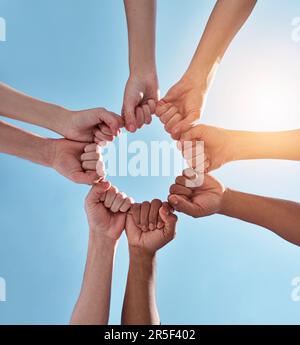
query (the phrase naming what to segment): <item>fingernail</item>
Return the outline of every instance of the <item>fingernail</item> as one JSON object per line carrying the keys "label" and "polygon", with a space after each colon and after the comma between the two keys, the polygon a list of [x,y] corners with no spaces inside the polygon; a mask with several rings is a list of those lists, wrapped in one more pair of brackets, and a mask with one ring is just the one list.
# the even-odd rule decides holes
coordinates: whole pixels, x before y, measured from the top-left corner
{"label": "fingernail", "polygon": [[154,230],[154,224],[150,223],[149,225],[149,229],[152,230]]}
{"label": "fingernail", "polygon": [[134,132],[136,129],[134,125],[129,125],[129,131]]}
{"label": "fingernail", "polygon": [[179,204],[178,203],[178,201],[176,197],[171,197],[171,202],[175,205]]}
{"label": "fingernail", "polygon": [[146,231],[147,229],[145,225],[143,225],[142,228],[143,231]]}
{"label": "fingernail", "polygon": [[162,228],[163,227],[163,223],[159,222],[158,222],[157,226],[159,227],[157,228]]}

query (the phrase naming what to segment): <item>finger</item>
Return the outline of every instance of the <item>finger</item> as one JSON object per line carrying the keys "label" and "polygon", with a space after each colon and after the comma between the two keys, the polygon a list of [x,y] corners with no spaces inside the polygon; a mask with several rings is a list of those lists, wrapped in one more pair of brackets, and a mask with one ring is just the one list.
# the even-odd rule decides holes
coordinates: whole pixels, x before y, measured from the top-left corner
{"label": "finger", "polygon": [[170,194],[174,194],[181,195],[185,196],[189,198],[192,196],[192,191],[191,189],[181,185],[180,185],[175,184],[171,185],[169,190]]}
{"label": "finger", "polygon": [[185,186],[186,182],[186,178],[184,176],[180,175],[181,176],[177,176],[175,180],[175,182],[178,186],[179,185]]}
{"label": "finger", "polygon": [[189,201],[186,197],[178,195],[170,195],[168,198],[168,200],[170,204],[176,211],[181,212],[182,212],[193,217],[199,217],[199,211],[197,205],[193,204],[190,200]]}
{"label": "finger", "polygon": [[147,102],[150,108],[151,115],[152,114],[154,114],[156,109],[156,104],[155,100],[151,99],[149,99],[148,102]]}
{"label": "finger", "polygon": [[126,197],[127,196],[123,193],[118,193],[115,198],[110,209],[111,211],[111,212],[115,213],[119,212],[120,208],[122,205]]}
{"label": "finger", "polygon": [[102,110],[99,114],[99,119],[102,121],[110,128],[113,135],[117,135],[121,125],[122,125],[123,121],[120,116],[112,112],[105,110],[107,109],[102,109]]}
{"label": "finger", "polygon": [[167,111],[160,116],[160,119],[162,123],[166,124],[178,111],[177,107],[176,107],[172,105]]}
{"label": "finger", "polygon": [[159,101],[156,108],[156,114],[159,118],[161,116],[166,112],[172,107],[172,104],[170,103],[166,103],[163,101]]}
{"label": "finger", "polygon": [[120,208],[120,212],[123,212],[124,213],[128,211],[131,207],[134,202],[134,200],[132,198],[128,197],[124,200],[124,201]]}
{"label": "finger", "polygon": [[186,141],[180,141],[177,147],[179,146],[183,156],[186,159],[190,159],[199,155],[204,154],[204,143],[205,142],[196,140],[198,141],[192,140],[193,141],[188,141],[184,140]]}
{"label": "finger", "polygon": [[99,159],[96,163],[96,169],[97,175],[101,177],[105,177],[106,175],[105,169],[104,162],[100,160]]}
{"label": "finger", "polygon": [[162,206],[159,210],[159,213],[163,222],[165,223],[165,228],[167,232],[168,238],[170,240],[174,238],[175,236],[176,224],[178,219],[176,215],[173,214],[169,204],[166,202],[164,202]]}
{"label": "finger", "polygon": [[143,109],[141,107],[137,107],[136,110],[136,120],[137,126],[139,129],[143,126],[145,122]]}
{"label": "finger", "polygon": [[98,203],[103,195],[110,187],[111,186],[109,182],[107,181],[102,181],[98,183],[93,185],[93,186],[90,190],[86,198],[86,202],[89,203]]}
{"label": "finger", "polygon": [[94,152],[83,153],[80,158],[82,162],[83,161],[98,161],[100,157],[100,156],[99,152],[94,151]]}
{"label": "finger", "polygon": [[149,226],[149,220],[148,222],[150,207],[150,203],[146,201],[144,202],[143,202],[141,206],[140,223],[141,226],[143,231],[147,231]]}
{"label": "finger", "polygon": [[152,122],[152,118],[150,108],[148,104],[145,104],[141,107],[143,108],[144,118],[145,124],[149,124],[148,125]]}
{"label": "finger", "polygon": [[115,187],[113,186],[107,191],[105,199],[104,204],[105,207],[110,209],[116,196],[118,192],[118,189]]}
{"label": "finger", "polygon": [[99,130],[105,135],[111,136],[113,135],[112,131],[108,126],[104,124],[99,124],[101,125],[98,125]]}
{"label": "finger", "polygon": [[97,161],[83,161],[81,165],[84,170],[87,170],[96,171],[96,169]]}
{"label": "finger", "polygon": [[182,134],[180,140],[183,141],[192,141],[196,139],[197,140],[201,140],[202,137],[203,125],[199,125],[195,126],[189,130]]}
{"label": "finger", "polygon": [[104,202],[106,197],[106,192],[105,192],[101,194],[100,198],[100,202]]}
{"label": "finger", "polygon": [[94,133],[95,138],[99,140],[100,141],[112,141],[114,140],[114,136],[112,135],[108,135],[104,134],[101,130],[97,129],[96,130],[95,128]]}
{"label": "finger", "polygon": [[123,110],[123,116],[125,120],[125,125],[126,129],[130,132],[135,132],[137,128],[137,124],[135,114],[135,104],[125,104]]}
{"label": "finger", "polygon": [[84,152],[87,153],[92,152],[96,152],[97,150],[97,146],[99,146],[95,143],[91,143],[93,144],[90,144],[86,146],[85,145]]}
{"label": "finger", "polygon": [[100,140],[94,136],[93,142],[94,141],[96,143],[100,150],[103,146],[104,148],[107,144],[107,142],[102,140]]}
{"label": "finger", "polygon": [[141,204],[137,203],[134,203],[131,207],[131,214],[132,214],[135,225],[138,226],[140,225],[140,216],[141,208]]}
{"label": "finger", "polygon": [[197,113],[192,113],[192,114],[188,116],[179,122],[172,130],[172,137],[175,139],[179,139],[181,135],[191,129],[194,125],[196,121],[199,117]]}
{"label": "finger", "polygon": [[159,210],[162,205],[162,204],[161,200],[157,199],[152,200],[150,207],[149,216],[148,222],[149,220],[149,230],[155,230],[157,227],[158,214]]}
{"label": "finger", "polygon": [[172,129],[177,123],[181,121],[182,117],[178,112],[176,115],[171,118],[165,126],[165,130],[169,133],[170,133]]}

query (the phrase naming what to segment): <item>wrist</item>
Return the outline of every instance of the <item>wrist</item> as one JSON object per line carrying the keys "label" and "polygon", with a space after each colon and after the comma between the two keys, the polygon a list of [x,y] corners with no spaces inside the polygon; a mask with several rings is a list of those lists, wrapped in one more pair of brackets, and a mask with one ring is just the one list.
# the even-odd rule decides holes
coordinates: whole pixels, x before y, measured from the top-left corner
{"label": "wrist", "polygon": [[198,89],[202,90],[203,93],[207,93],[208,90],[212,82],[217,69],[219,65],[219,63],[215,63],[211,64],[207,63],[201,61],[200,63],[194,61],[193,60],[184,75],[184,78],[187,78],[191,84],[198,88]]}
{"label": "wrist", "polygon": [[134,262],[145,263],[154,263],[156,258],[156,252],[152,252],[147,250],[140,247],[133,246],[129,245],[129,253],[130,261]]}
{"label": "wrist", "polygon": [[105,251],[112,251],[114,252],[116,248],[118,243],[118,239],[115,239],[100,233],[96,230],[92,229],[90,229],[89,238],[89,242],[90,246],[101,249],[105,248]]}
{"label": "wrist", "polygon": [[226,188],[223,194],[223,195],[219,211],[218,210],[218,214],[223,215],[230,216],[230,208],[232,201],[232,196],[234,193],[235,192],[228,188]]}
{"label": "wrist", "polygon": [[151,63],[153,64],[148,64],[144,65],[144,64],[132,67],[130,67],[130,78],[135,79],[148,79],[157,80],[157,71],[155,63]]}

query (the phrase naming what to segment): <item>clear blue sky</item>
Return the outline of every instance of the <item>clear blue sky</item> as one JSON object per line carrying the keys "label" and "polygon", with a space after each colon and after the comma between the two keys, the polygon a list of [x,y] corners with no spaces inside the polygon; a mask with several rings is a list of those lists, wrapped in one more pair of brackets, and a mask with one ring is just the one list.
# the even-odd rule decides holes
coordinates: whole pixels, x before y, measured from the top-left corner
{"label": "clear blue sky", "polygon": [[[160,253],[158,261],[158,301],[162,322],[166,324],[237,324],[300,323],[300,303],[291,301],[292,279],[300,275],[300,249],[255,226],[219,216],[196,220],[180,214],[177,239]],[[0,274],[7,281],[7,302],[0,304],[0,324],[67,324],[79,291],[85,262],[88,230],[83,203],[89,187],[74,185],[53,171],[16,158],[0,154]],[[0,80],[37,97],[75,109],[103,106],[116,112],[120,112],[124,85],[128,74],[126,25],[122,1],[76,0],[0,0],[0,17],[5,18],[7,26],[7,42],[0,42]],[[291,40],[291,22],[294,17],[300,17],[300,1],[259,1],[253,14],[228,51],[210,92],[203,122],[234,129],[269,130],[300,128],[299,108],[300,44]],[[182,75],[192,55],[215,1],[181,0],[159,0],[158,5],[158,39],[157,54],[162,95]],[[230,187],[254,193],[300,201],[300,165],[296,163],[272,161],[249,162],[230,164],[214,174]],[[171,177],[114,177],[112,182],[139,201],[151,199],[155,197],[166,198],[169,184],[175,179]],[[116,259],[111,308],[111,323],[119,323],[128,264],[126,240],[122,238]],[[156,119],[152,125],[131,136],[130,140],[142,139],[150,143],[152,138],[170,140]],[[28,125],[18,124],[43,135],[54,136],[51,132]]]}

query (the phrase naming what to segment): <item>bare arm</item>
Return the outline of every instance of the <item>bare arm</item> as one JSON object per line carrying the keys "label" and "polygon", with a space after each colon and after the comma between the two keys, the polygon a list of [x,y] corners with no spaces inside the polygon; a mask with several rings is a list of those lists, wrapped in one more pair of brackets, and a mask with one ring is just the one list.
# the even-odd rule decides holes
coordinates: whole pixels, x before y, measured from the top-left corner
{"label": "bare arm", "polygon": [[86,199],[85,208],[90,228],[90,237],[86,267],[80,295],[74,309],[70,323],[84,325],[103,325],[108,323],[109,317],[112,277],[114,257],[117,244],[125,226],[126,213],[131,205],[132,199],[127,197],[124,193],[119,193],[115,187],[110,186],[109,182],[103,180],[99,183],[93,185]]}
{"label": "bare arm", "polygon": [[[165,129],[170,133],[173,139],[180,139],[181,135],[190,129],[200,117],[203,111],[207,94],[209,88],[216,70],[227,48],[234,37],[249,16],[256,3],[256,0],[218,0],[206,26],[206,27],[193,58],[187,70],[180,80],[174,86],[170,88],[163,100],[157,106],[156,113],[165,125]],[[167,111],[168,116],[163,117],[161,115]]]}
{"label": "bare arm", "polygon": [[125,295],[122,314],[122,324],[127,325],[142,324],[151,325],[160,324],[159,316],[156,304],[155,288],[156,282],[156,261],[155,254],[148,254],[137,248],[132,247],[129,251],[130,253],[130,262]]}
{"label": "bare arm", "polygon": [[258,159],[273,159],[296,160],[300,160],[300,129],[295,130],[278,132],[257,132],[235,131],[231,131],[231,144],[233,160]]}
{"label": "bare arm", "polygon": [[105,241],[104,239],[91,239],[89,245],[86,267],[80,295],[77,303],[74,309],[71,320],[71,324],[104,325],[108,323],[109,317],[112,276],[114,256],[115,252],[115,244],[110,240]]}
{"label": "bare arm", "polygon": [[129,49],[129,61],[130,75],[125,88],[122,113],[125,119],[125,125],[127,129],[132,132],[146,124],[151,124],[151,115],[155,110],[155,103],[159,97],[159,88],[156,67],[155,47],[156,35],[155,29],[156,25],[156,0],[124,0],[127,21]]}
{"label": "bare arm", "polygon": [[128,241],[130,256],[130,264],[128,274],[126,290],[124,298],[122,314],[122,325],[160,325],[160,320],[156,302],[156,252],[172,240],[175,236],[177,218],[173,213],[168,203],[162,203],[159,199],[154,199],[151,203],[147,202],[132,205],[130,213],[127,215],[126,226],[125,228]]}
{"label": "bare arm", "polygon": [[87,143],[81,143],[65,139],[52,139],[41,137],[0,120],[0,153],[10,154],[30,161],[42,165],[53,168],[62,175],[75,183],[90,184],[99,179],[99,177],[96,172],[96,166],[99,155],[96,151],[91,158],[90,155],[83,155]]}
{"label": "bare arm", "polygon": [[[300,246],[300,204],[294,202],[243,193],[224,188],[222,184],[211,176],[207,174],[205,174],[203,183],[201,187],[191,188],[186,187],[189,178],[184,170],[183,176],[178,177],[175,184],[170,187],[169,203],[178,211],[183,212],[196,218],[200,217],[204,217],[215,214],[221,214],[255,224],[270,230],[288,241]],[[189,172],[188,176],[192,176]]]}
{"label": "bare arm", "polygon": [[54,148],[53,141],[39,136],[21,129],[17,127],[7,123],[3,121],[0,121],[0,152],[16,156],[33,162],[39,164],[50,167],[52,164],[54,156]]}
{"label": "bare arm", "polygon": [[155,35],[156,13],[156,0],[124,0],[124,2],[126,13],[128,30],[129,50],[129,60],[130,72],[133,74],[142,74],[140,73],[151,71],[156,73],[155,50]]}
{"label": "bare arm", "polygon": [[190,74],[193,79],[205,88],[209,85],[212,73],[221,60],[226,50],[233,39],[251,13],[256,3],[256,0],[218,0],[212,12],[191,63],[187,73]]}
{"label": "bare arm", "polygon": [[60,134],[64,134],[64,129],[63,127],[66,123],[69,112],[65,109],[59,106],[36,99],[18,91],[0,82],[0,114],[10,118],[40,126],[54,131]]}

